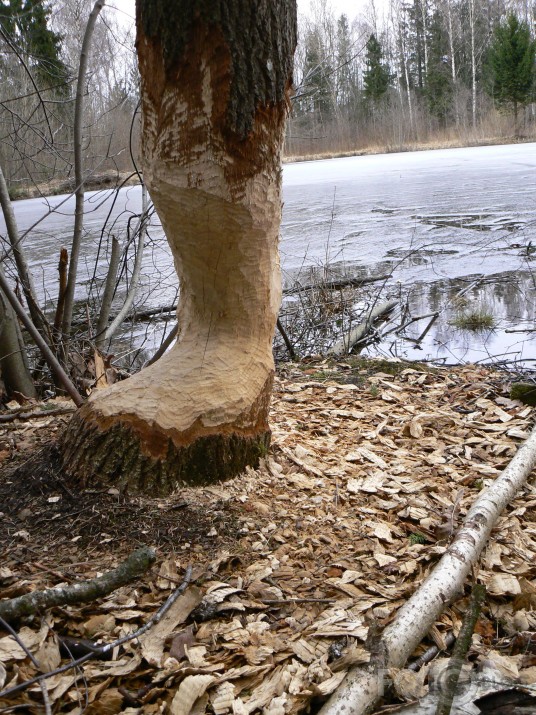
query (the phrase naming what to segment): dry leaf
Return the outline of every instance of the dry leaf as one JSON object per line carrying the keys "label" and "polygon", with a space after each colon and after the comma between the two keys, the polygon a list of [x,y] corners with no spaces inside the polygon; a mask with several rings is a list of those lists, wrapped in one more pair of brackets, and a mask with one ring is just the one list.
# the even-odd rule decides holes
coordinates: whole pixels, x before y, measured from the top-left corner
{"label": "dry leaf", "polygon": [[[15,638],[11,635],[0,638],[0,662],[6,663],[10,660],[22,660],[27,658],[25,650],[20,646]],[[18,638],[27,648],[33,652],[42,645],[48,633],[48,625],[45,624],[40,631],[36,632],[27,627],[22,627],[18,633]]]}
{"label": "dry leaf", "polygon": [[56,638],[53,637],[46,640],[39,648],[34,655],[39,665],[39,668],[42,673],[50,672],[56,669],[61,664],[61,656],[58,643]]}
{"label": "dry leaf", "polygon": [[186,651],[185,650],[186,646],[191,646],[196,643],[196,639],[193,633],[193,626],[189,625],[185,630],[174,636],[170,650],[170,656],[175,658],[178,661],[182,660],[185,656]]}

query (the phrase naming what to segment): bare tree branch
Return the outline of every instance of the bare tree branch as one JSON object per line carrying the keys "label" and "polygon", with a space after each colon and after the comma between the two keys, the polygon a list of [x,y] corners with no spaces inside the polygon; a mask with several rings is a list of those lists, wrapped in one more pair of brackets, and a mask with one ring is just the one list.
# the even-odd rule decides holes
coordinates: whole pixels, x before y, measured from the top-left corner
{"label": "bare tree branch", "polygon": [[84,98],[89,49],[97,18],[105,3],[105,0],[97,0],[91,12],[87,23],[81,50],[76,93],[74,128],[74,156],[76,193],[75,223],[72,242],[62,327],[62,331],[65,339],[70,334],[79,256],[81,244],[84,215],[84,185],[82,147],[82,120],[84,108]]}

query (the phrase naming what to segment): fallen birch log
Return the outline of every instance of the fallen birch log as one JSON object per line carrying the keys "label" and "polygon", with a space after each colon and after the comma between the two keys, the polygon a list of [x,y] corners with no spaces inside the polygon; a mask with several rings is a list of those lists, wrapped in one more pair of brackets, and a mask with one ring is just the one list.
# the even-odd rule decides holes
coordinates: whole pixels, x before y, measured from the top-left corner
{"label": "fallen birch log", "polygon": [[384,631],[379,642],[381,657],[367,667],[360,667],[350,670],[345,679],[320,710],[318,715],[364,715],[383,694],[385,668],[402,668],[409,657],[447,605],[462,594],[465,580],[478,559],[501,513],[525,483],[536,463],[536,426],[529,437],[499,477],[485,490],[481,493],[469,511],[463,525],[439,562],[421,586],[400,610],[393,621]]}
{"label": "fallen birch log", "polygon": [[35,591],[16,598],[0,601],[0,617],[9,623],[24,617],[42,613],[50,607],[64,605],[71,605],[93,601],[142,576],[154,562],[157,557],[153,548],[144,547],[135,551],[115,569],[94,579],[76,583],[72,585],[53,588],[42,591]]}
{"label": "fallen birch log", "polygon": [[357,278],[347,277],[343,277],[339,279],[325,279],[319,278],[317,281],[304,284],[296,283],[295,285],[283,289],[283,295],[289,295],[302,292],[321,289],[332,290],[338,290],[349,287],[359,287],[376,282],[385,281],[392,277],[392,274],[378,275],[380,276]]}
{"label": "fallen birch log", "polygon": [[339,357],[351,352],[355,345],[363,339],[371,329],[375,321],[391,312],[398,304],[398,300],[391,300],[377,306],[370,311],[364,321],[353,328],[330,348],[327,354]]}

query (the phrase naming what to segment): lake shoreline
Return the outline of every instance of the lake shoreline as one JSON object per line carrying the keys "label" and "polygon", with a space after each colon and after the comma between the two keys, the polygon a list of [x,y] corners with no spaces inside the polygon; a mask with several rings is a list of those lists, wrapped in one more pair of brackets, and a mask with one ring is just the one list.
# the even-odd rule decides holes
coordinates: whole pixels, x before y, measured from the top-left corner
{"label": "lake shoreline", "polygon": [[[373,146],[355,150],[324,152],[313,154],[283,156],[282,163],[286,164],[374,155],[417,152],[450,149],[522,144],[535,142],[535,137],[531,136],[521,137],[492,137],[470,142],[459,140],[450,140],[426,142],[417,142],[409,144],[386,146]],[[14,202],[22,200],[73,193],[75,192],[74,178],[70,179],[55,180],[30,186],[22,186],[10,187],[10,199]],[[125,171],[119,172],[111,170],[90,176],[86,182],[85,191],[93,191],[139,185],[139,174],[134,171]]]}

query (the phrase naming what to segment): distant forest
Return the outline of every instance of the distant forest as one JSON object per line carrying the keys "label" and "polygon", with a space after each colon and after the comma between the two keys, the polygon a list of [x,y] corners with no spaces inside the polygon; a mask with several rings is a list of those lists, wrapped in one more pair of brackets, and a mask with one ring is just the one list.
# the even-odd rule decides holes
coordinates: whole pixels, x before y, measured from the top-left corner
{"label": "distant forest", "polygon": [[350,22],[346,15],[334,16],[328,0],[315,0],[310,16],[300,17],[300,39],[295,66],[296,94],[287,136],[287,154],[297,156],[371,149],[394,150],[420,144],[468,143],[532,136],[535,128],[535,74],[534,5],[526,0],[511,3],[498,0],[390,0],[388,5],[377,5],[371,0],[368,13]]}
{"label": "distant forest", "polygon": [[[295,59],[295,84],[292,111],[287,131],[286,155],[293,157],[464,144],[532,137],[535,133],[534,76],[535,53],[534,8],[527,0],[392,0],[379,6],[370,0],[369,10],[355,19],[335,15],[328,0],[313,0],[310,13],[300,18],[299,43]],[[125,23],[111,5],[105,5],[96,22],[90,45],[81,53],[87,24],[95,0],[0,0],[0,166],[13,197],[27,185],[55,182],[58,191],[73,178],[73,144],[81,141],[87,175],[113,171],[132,171],[138,152],[138,81],[134,45],[134,27]],[[80,88],[83,112],[76,132],[75,103],[81,55],[87,63],[86,78]]]}

